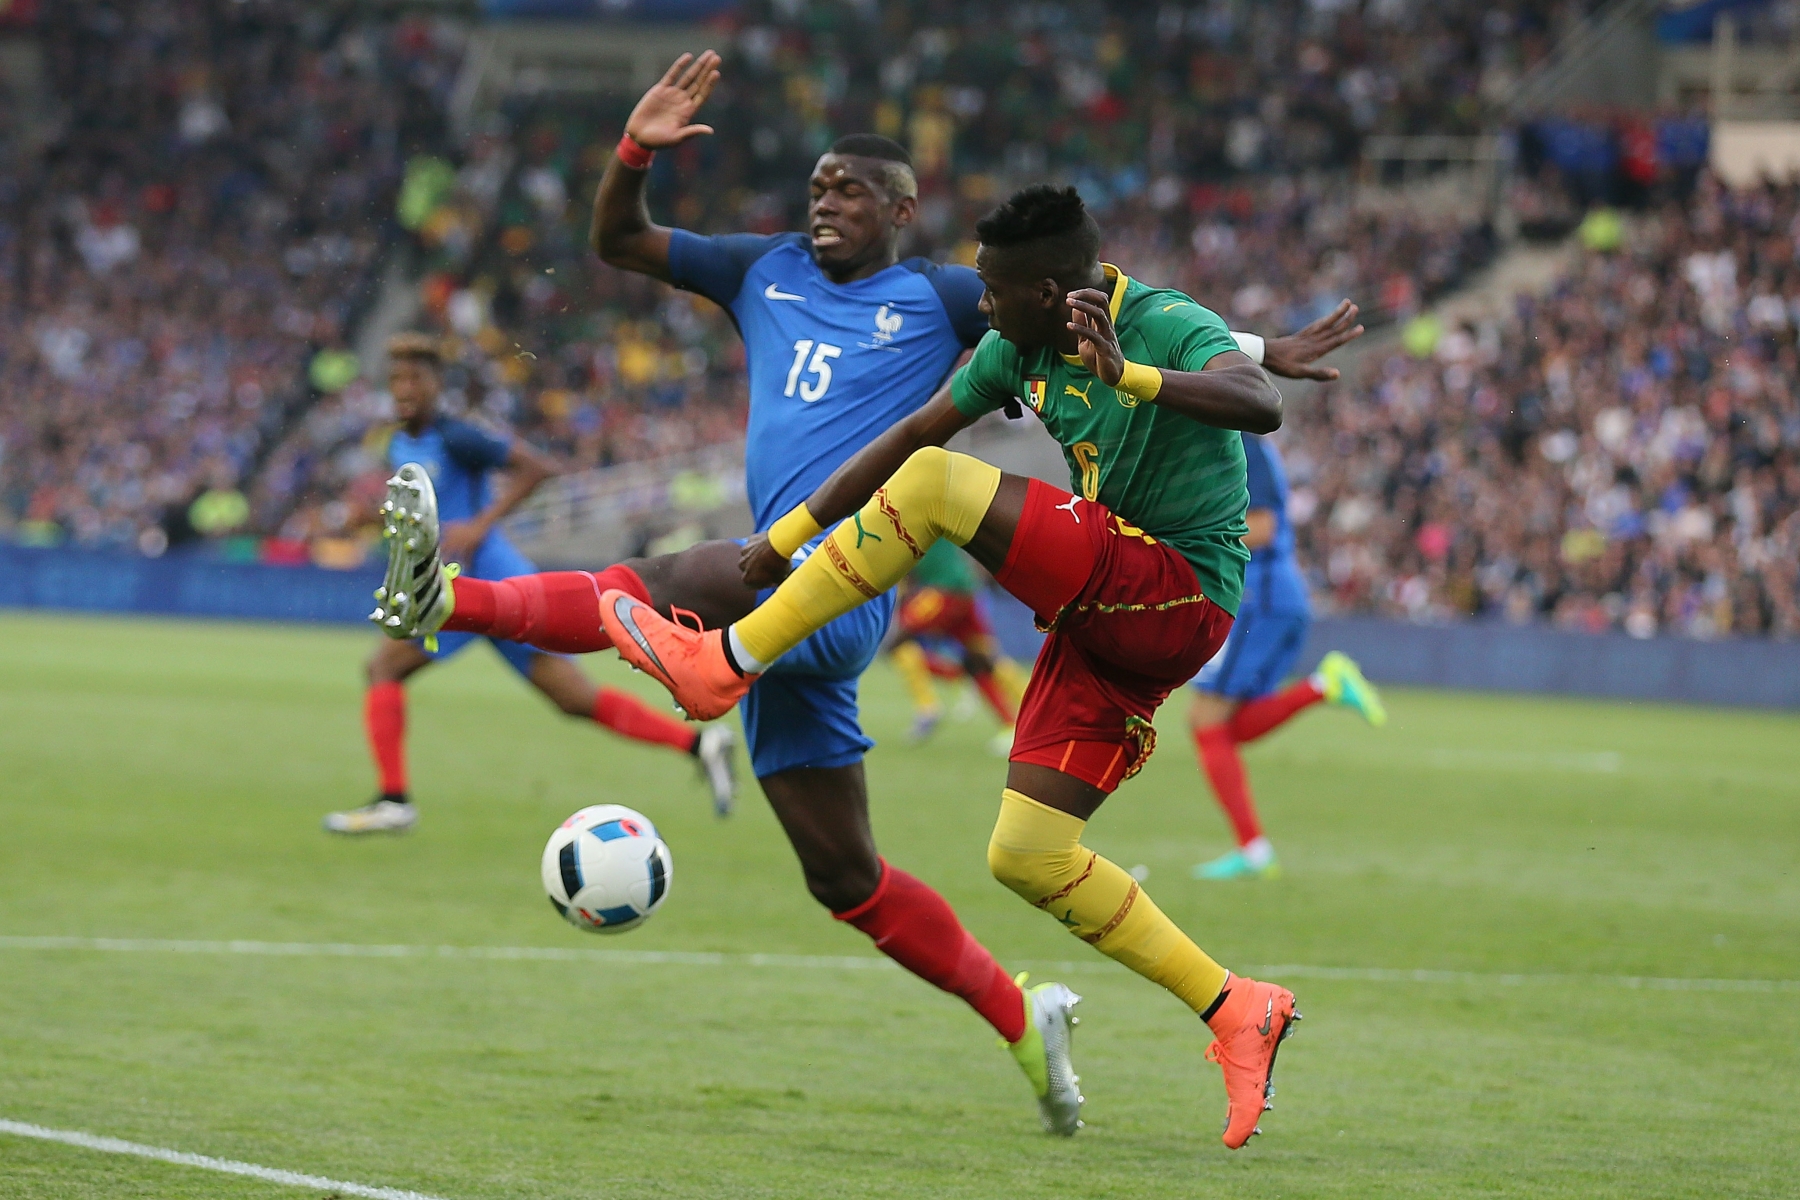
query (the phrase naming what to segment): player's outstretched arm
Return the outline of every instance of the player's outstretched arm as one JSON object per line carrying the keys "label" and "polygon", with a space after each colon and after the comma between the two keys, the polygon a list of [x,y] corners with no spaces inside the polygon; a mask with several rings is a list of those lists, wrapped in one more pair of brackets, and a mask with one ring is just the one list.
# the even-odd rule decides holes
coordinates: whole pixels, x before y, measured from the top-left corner
{"label": "player's outstretched arm", "polygon": [[[616,156],[608,166],[595,196],[590,238],[592,248],[607,264],[670,282],[669,252],[670,230],[651,221],[645,197],[649,163],[632,167]],[[709,49],[697,57],[684,53],[640,100],[627,121],[624,135],[645,152],[675,146],[693,137],[714,132],[712,127],[692,121],[718,82],[720,57]]]}
{"label": "player's outstretched arm", "polygon": [[1364,334],[1364,328],[1356,319],[1360,309],[1348,299],[1341,301],[1331,313],[1284,337],[1270,338],[1264,344],[1262,367],[1271,374],[1289,378],[1322,381],[1336,380],[1341,375],[1337,368],[1311,365],[1317,360]]}
{"label": "player's outstretched arm", "polygon": [[792,553],[816,533],[829,528],[859,509],[919,448],[942,445],[973,421],[955,406],[947,383],[922,407],[887,429],[842,465],[801,506],[777,522],[769,531],[748,539],[739,558],[746,584],[754,588],[774,586],[790,573]]}
{"label": "player's outstretched arm", "polygon": [[[1214,355],[1201,371],[1192,372],[1158,368],[1151,364],[1127,363],[1110,319],[1108,295],[1096,289],[1082,289],[1068,294],[1071,316],[1068,328],[1078,336],[1083,365],[1106,384],[1211,426],[1265,434],[1281,427],[1283,398],[1264,370],[1240,351],[1230,350]],[[1126,380],[1127,367],[1132,368],[1133,378]]]}

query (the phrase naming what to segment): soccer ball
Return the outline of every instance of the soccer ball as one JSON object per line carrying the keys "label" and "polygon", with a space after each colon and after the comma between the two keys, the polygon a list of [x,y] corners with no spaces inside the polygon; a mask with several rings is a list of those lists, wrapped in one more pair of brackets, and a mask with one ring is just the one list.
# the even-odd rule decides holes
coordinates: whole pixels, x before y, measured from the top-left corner
{"label": "soccer ball", "polygon": [[541,862],[542,880],[551,903],[566,920],[581,929],[608,934],[624,932],[643,924],[665,900],[672,877],[672,855],[648,818],[625,806],[607,804],[585,807],[564,821],[548,840]]}

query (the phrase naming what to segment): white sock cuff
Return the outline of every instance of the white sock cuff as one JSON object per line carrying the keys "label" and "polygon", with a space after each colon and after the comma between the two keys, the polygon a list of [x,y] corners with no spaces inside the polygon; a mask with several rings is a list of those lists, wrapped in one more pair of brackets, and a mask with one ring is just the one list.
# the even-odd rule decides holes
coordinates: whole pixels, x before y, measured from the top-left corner
{"label": "white sock cuff", "polygon": [[767,670],[769,665],[757,659],[747,650],[738,634],[735,623],[727,629],[726,634],[733,659],[746,674],[759,674]]}

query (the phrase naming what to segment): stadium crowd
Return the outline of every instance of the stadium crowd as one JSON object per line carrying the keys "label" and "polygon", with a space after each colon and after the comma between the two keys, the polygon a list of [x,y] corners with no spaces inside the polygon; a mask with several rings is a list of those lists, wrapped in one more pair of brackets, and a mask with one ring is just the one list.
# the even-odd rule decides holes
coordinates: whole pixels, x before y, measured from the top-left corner
{"label": "stadium crowd", "polygon": [[158,553],[169,539],[252,526],[245,481],[285,414],[355,369],[344,344],[375,267],[406,143],[435,136],[456,48],[423,21],[367,24],[326,9],[260,0],[157,0],[125,6],[86,2],[45,6],[36,29],[59,110],[47,131],[12,126],[0,179],[0,519],[24,541],[130,544]]}
{"label": "stadium crowd", "polygon": [[[264,556],[352,565],[365,559],[381,477],[388,401],[347,351],[385,249],[398,248],[418,272],[421,318],[450,349],[445,401],[588,468],[678,453],[742,436],[742,348],[728,317],[709,303],[598,264],[586,248],[587,206],[629,103],[516,100],[458,144],[444,130],[464,37],[451,22],[353,17],[273,0],[163,0],[119,9],[95,2],[53,6],[41,23],[62,119],[45,149],[0,119],[0,529],[23,541],[162,545],[195,534],[262,533]],[[1075,179],[1103,214],[1109,259],[1215,304],[1239,327],[1278,333],[1350,294],[1374,320],[1407,320],[1493,253],[1488,226],[1359,200],[1341,167],[1372,132],[1467,132],[1580,4],[1113,5],[1096,25],[1070,5],[810,4],[749,4],[729,34],[725,83],[709,111],[720,133],[658,157],[651,190],[658,214],[700,231],[795,228],[813,155],[829,131],[872,126],[910,143],[922,181],[915,252],[968,261],[972,220],[1014,183],[1040,173]],[[1794,331],[1800,320],[1793,191],[1731,196],[1703,178],[1691,201],[1669,202],[1615,251],[1590,253],[1554,292],[1491,328],[1408,329],[1408,345],[1292,417],[1286,434],[1302,547],[1328,607],[1430,619],[1477,613],[1643,633],[1800,632],[1793,565],[1800,550]]]}
{"label": "stadium crowd", "polygon": [[1704,176],[1689,202],[1669,204],[1631,226],[1615,248],[1589,252],[1545,297],[1520,299],[1510,321],[1438,331],[1423,321],[1406,332],[1410,347],[1378,358],[1358,380],[1291,414],[1282,442],[1294,484],[1295,523],[1319,596],[1339,611],[1376,611],[1422,620],[1484,614],[1596,632],[1800,635],[1800,233],[1800,187],[1772,187],[1733,194]]}

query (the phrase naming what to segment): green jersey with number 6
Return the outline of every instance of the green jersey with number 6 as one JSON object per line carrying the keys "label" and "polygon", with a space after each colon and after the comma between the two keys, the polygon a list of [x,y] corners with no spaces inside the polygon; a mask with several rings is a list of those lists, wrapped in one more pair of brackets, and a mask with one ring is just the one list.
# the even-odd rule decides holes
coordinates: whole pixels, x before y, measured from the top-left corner
{"label": "green jersey with number 6", "polygon": [[[978,416],[1022,398],[1064,449],[1075,491],[1178,551],[1193,565],[1205,596],[1235,616],[1240,601],[1249,554],[1243,543],[1248,502],[1246,464],[1240,432],[1211,426],[1112,389],[1087,370],[1078,357],[1061,355],[1053,346],[1026,353],[991,330],[950,384],[954,404],[968,417]],[[1112,321],[1125,359],[1166,370],[1198,372],[1217,354],[1239,348],[1223,320],[1179,291],[1146,287],[1105,263]]]}

